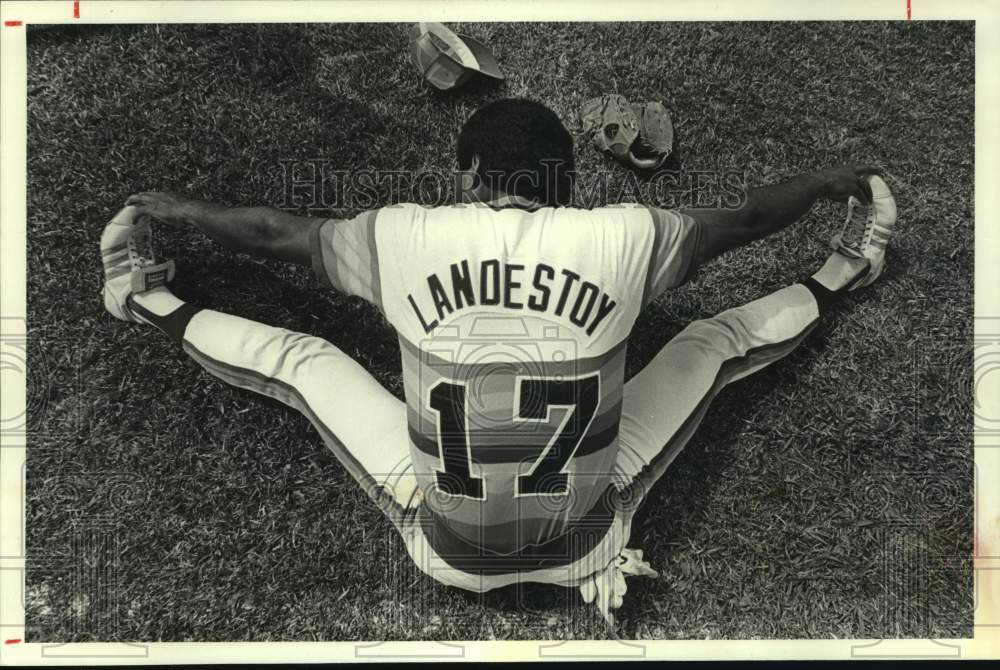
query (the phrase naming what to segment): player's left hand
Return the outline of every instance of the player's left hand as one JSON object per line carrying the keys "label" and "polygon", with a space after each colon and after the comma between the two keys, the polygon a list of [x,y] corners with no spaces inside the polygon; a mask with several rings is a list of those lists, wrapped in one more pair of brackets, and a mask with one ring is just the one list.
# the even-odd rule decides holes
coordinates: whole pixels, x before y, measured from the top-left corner
{"label": "player's left hand", "polygon": [[144,215],[165,223],[178,227],[183,227],[187,225],[185,214],[185,204],[189,201],[174,194],[163,192],[142,192],[131,196],[126,200],[126,205],[136,207],[138,216]]}

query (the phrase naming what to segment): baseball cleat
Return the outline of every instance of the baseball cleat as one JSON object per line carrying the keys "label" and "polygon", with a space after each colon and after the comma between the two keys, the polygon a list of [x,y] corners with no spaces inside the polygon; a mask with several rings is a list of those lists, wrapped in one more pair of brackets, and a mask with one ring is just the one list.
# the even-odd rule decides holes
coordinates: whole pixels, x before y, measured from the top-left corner
{"label": "baseball cleat", "polygon": [[850,290],[870,285],[881,275],[885,264],[885,249],[892,235],[897,216],[897,208],[892,195],[883,179],[876,175],[867,176],[872,192],[873,200],[871,205],[866,205],[853,196],[848,199],[848,210],[842,231],[833,237],[831,244],[834,250],[850,257],[867,258],[871,264],[870,270],[863,280],[852,286]]}
{"label": "baseball cleat", "polygon": [[137,218],[135,206],[128,206],[121,210],[108,224],[103,231],[100,244],[105,280],[102,292],[106,310],[118,319],[139,323],[144,323],[129,307],[128,298],[134,293],[141,293],[165,284],[173,279],[175,272],[174,261],[158,263],[152,248],[150,221],[147,217]]}

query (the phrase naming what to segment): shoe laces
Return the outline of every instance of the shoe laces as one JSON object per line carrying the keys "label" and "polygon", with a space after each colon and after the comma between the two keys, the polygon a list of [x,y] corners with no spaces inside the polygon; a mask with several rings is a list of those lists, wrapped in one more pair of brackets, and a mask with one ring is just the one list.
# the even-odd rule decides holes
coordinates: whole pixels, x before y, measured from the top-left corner
{"label": "shoe laces", "polygon": [[859,200],[855,200],[853,206],[850,210],[846,224],[847,232],[845,242],[854,245],[860,246],[870,237],[874,223],[874,218],[871,206],[866,205]]}
{"label": "shoe laces", "polygon": [[134,265],[139,267],[152,265],[156,264],[155,255],[153,251],[150,226],[147,220],[136,224],[136,229],[132,236],[128,240],[130,255]]}

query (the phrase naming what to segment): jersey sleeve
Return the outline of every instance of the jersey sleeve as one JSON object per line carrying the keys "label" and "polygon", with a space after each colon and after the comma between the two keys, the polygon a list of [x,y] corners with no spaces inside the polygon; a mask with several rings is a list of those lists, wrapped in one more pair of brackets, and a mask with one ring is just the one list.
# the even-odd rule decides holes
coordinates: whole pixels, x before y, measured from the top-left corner
{"label": "jersey sleeve", "polygon": [[648,207],[652,219],[654,238],[644,290],[643,305],[648,304],[668,289],[682,284],[688,279],[694,268],[694,260],[698,251],[700,230],[693,218],[678,211]]}
{"label": "jersey sleeve", "polygon": [[375,234],[377,209],[348,220],[327,219],[315,225],[311,235],[312,267],[321,283],[349,295],[358,296],[382,308],[378,255]]}

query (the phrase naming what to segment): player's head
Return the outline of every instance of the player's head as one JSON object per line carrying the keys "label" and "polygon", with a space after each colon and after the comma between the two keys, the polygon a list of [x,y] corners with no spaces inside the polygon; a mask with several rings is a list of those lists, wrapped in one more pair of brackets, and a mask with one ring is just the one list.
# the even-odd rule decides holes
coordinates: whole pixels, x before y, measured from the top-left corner
{"label": "player's head", "polygon": [[457,147],[459,170],[474,172],[477,177],[468,189],[463,189],[463,198],[480,199],[507,194],[534,199],[546,206],[567,205],[571,200],[574,163],[572,137],[556,114],[545,105],[526,99],[509,98],[492,102],[477,110],[464,124],[458,138]]}

